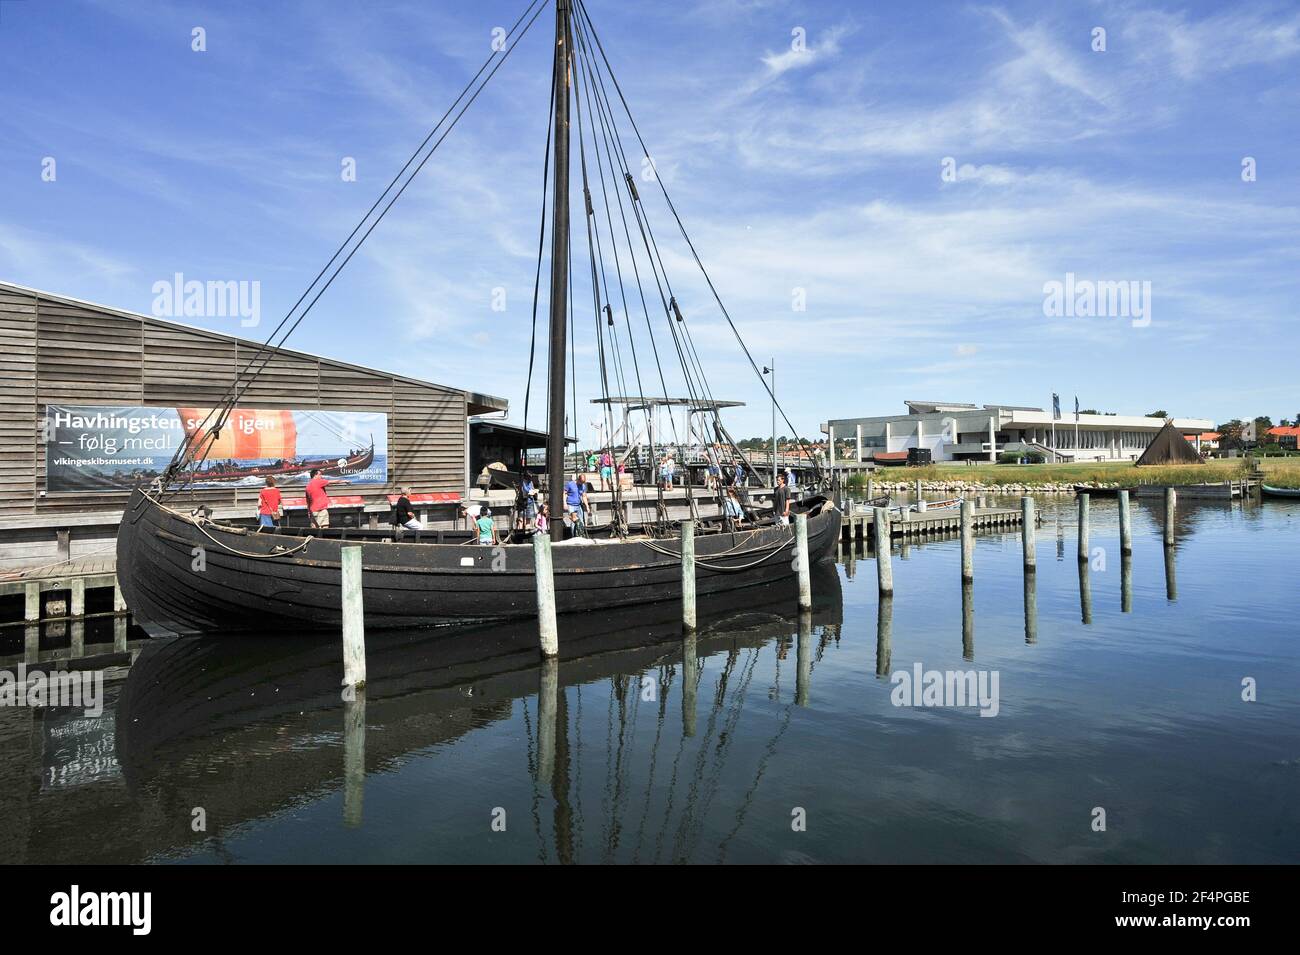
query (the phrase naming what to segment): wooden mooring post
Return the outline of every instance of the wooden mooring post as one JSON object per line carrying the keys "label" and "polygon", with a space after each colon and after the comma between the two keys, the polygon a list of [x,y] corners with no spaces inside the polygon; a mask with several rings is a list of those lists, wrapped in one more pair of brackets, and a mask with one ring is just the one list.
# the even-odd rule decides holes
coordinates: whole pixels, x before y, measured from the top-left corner
{"label": "wooden mooring post", "polygon": [[342,628],[344,669],[343,684],[354,689],[363,688],[366,682],[366,667],[362,570],[362,545],[348,545],[341,548],[342,600]]}
{"label": "wooden mooring post", "polygon": [[1175,542],[1175,531],[1176,493],[1173,487],[1165,489],[1165,504],[1163,540],[1166,546],[1172,546]]}
{"label": "wooden mooring post", "polygon": [[807,515],[799,512],[795,517],[795,565],[798,581],[798,606],[800,611],[811,611],[812,606],[807,528]]}
{"label": "wooden mooring post", "polygon": [[538,533],[533,535],[533,544],[539,627],[539,639],[540,651],[544,657],[554,657],[558,655],[558,638],[551,543],[550,535]]}
{"label": "wooden mooring post", "polygon": [[694,632],[697,626],[696,603],[694,520],[686,520],[681,523],[681,557],[682,617],[683,628],[686,633]]}
{"label": "wooden mooring post", "polygon": [[1118,492],[1118,503],[1120,531],[1121,555],[1131,555],[1132,551],[1130,504],[1128,491],[1123,489]]}
{"label": "wooden mooring post", "polygon": [[1086,563],[1089,558],[1089,536],[1090,496],[1086,493],[1079,493],[1078,498],[1078,561]]}
{"label": "wooden mooring post", "polygon": [[874,511],[874,537],[878,575],[879,594],[890,596],[893,592],[892,566],[890,562],[891,552],[891,534],[888,510],[878,506]]}

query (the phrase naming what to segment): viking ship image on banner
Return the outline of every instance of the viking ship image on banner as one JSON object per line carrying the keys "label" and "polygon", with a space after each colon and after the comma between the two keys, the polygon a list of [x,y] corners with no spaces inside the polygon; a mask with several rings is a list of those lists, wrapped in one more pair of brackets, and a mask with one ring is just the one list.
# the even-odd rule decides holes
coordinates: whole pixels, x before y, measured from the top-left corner
{"label": "viking ship image on banner", "polygon": [[148,484],[162,475],[178,449],[184,445],[206,447],[206,458],[179,475],[179,480],[195,487],[252,487],[262,485],[269,475],[282,484],[304,484],[312,469],[359,484],[386,484],[387,416],[383,413],[245,408],[234,408],[220,429],[212,428],[212,409],[192,407],[171,408],[50,405],[47,412],[47,492],[125,490]]}

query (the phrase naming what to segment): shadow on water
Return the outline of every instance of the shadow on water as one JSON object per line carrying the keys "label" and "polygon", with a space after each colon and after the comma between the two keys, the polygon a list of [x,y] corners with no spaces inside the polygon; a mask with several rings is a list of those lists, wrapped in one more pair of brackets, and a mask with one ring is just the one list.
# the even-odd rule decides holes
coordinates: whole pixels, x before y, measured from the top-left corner
{"label": "shadow on water", "polygon": [[[269,634],[171,638],[147,641],[100,720],[98,748],[112,767],[112,792],[101,786],[25,787],[22,809],[0,826],[0,846],[29,861],[140,861],[180,856],[204,846],[220,861],[224,837],[253,821],[273,817],[331,793],[342,793],[341,824],[352,829],[365,825],[365,783],[432,748],[454,743],[473,731],[511,720],[523,702],[526,757],[517,762],[539,802],[544,793],[554,802],[553,850],[560,862],[576,860],[581,827],[573,800],[575,706],[582,685],[611,680],[619,703],[612,734],[620,738],[629,731],[628,699],[653,697],[662,708],[676,685],[681,704],[681,736],[701,735],[713,757],[685,771],[688,804],[707,797],[714,759],[722,758],[735,727],[727,684],[737,678],[742,652],[776,642],[780,655],[795,649],[794,705],[809,705],[814,658],[839,636],[842,612],[838,571],[831,564],[813,566],[814,611],[798,614],[795,586],[779,584],[700,599],[698,632],[684,638],[676,601],[600,614],[560,616],[560,659],[542,661],[534,622],[370,634],[367,640],[368,685],[344,699],[340,650],[335,641]],[[78,800],[96,806],[95,839],[74,827],[37,824],[39,820],[74,813]],[[722,658],[719,682],[707,692],[699,683],[704,659]],[[675,842],[689,841],[692,819],[683,815]],[[196,832],[194,810],[201,807],[207,829]],[[45,756],[28,746],[29,770]],[[661,712],[658,731],[670,742]],[[5,802],[13,800],[10,777]]]}

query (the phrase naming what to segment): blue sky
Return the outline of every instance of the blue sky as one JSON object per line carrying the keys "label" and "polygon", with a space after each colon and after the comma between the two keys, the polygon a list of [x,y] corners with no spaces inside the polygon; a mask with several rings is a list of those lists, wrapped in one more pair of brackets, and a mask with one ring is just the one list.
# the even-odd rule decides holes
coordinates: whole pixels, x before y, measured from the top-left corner
{"label": "blue sky", "polygon": [[[1300,281],[1300,7],[1293,3],[808,3],[749,0],[649,4],[586,0],[663,179],[755,357],[777,356],[779,396],[800,431],[811,435],[826,418],[899,412],[905,398],[1046,405],[1053,391],[1106,411],[1227,417],[1300,415],[1294,344]],[[296,3],[0,0],[0,279],[148,313],[158,280],[260,281],[263,326],[249,330],[230,318],[188,319],[226,332],[260,338],[295,299],[489,52],[492,28],[512,24],[526,2]],[[509,398],[521,418],[554,20],[549,9],[293,338],[292,347]],[[728,417],[738,438],[768,431],[767,403],[661,207],[646,206],[716,396],[751,402]],[[1139,328],[1126,317],[1046,317],[1043,286],[1070,273],[1082,280],[1150,283],[1150,324]],[[588,286],[577,287],[579,421],[597,390]],[[342,157],[356,158],[357,182],[342,181]],[[192,28],[206,30],[206,52],[191,50]],[[56,180],[42,181],[44,158],[56,159]],[[1095,27],[1105,28],[1106,51],[1093,50]],[[495,288],[505,288],[505,311],[492,310]],[[1244,158],[1254,159],[1256,180],[1243,181]]]}

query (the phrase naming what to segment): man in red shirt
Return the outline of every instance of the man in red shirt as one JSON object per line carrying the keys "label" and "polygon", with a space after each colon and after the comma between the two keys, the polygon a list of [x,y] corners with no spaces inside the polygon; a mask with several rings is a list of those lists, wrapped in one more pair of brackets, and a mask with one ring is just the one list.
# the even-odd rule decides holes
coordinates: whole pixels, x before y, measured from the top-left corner
{"label": "man in red shirt", "polygon": [[345,481],[330,481],[321,474],[320,469],[313,469],[310,473],[310,480],[306,486],[305,493],[311,526],[318,528],[329,528],[329,515],[330,499],[326,490],[326,485],[332,483],[349,483]]}
{"label": "man in red shirt", "polygon": [[264,528],[274,528],[276,524],[276,518],[282,515],[282,493],[276,485],[274,477],[268,475],[265,480],[265,486],[261,491],[259,497],[259,531]]}

